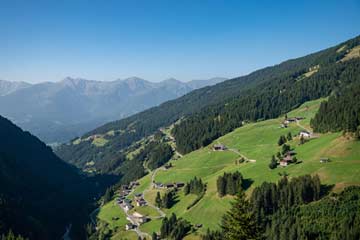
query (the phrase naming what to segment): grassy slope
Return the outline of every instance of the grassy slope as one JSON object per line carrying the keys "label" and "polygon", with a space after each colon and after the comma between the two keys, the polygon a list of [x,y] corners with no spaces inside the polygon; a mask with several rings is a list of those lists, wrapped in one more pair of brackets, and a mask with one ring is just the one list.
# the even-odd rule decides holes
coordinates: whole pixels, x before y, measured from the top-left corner
{"label": "grassy slope", "polygon": [[[188,211],[186,207],[195,199],[195,195],[184,196],[181,190],[178,198],[179,202],[170,209],[163,210],[168,214],[174,212],[179,216],[186,218],[193,224],[201,223],[204,227],[197,233],[189,235],[189,239],[197,239],[196,235],[209,228],[216,229],[222,216],[230,206],[231,197],[218,198],[216,191],[216,178],[225,172],[239,170],[245,178],[253,181],[246,193],[250,193],[253,188],[265,181],[276,181],[280,178],[279,173],[286,171],[291,177],[307,174],[319,174],[323,183],[330,184],[335,184],[335,190],[340,190],[347,185],[360,184],[360,142],[355,142],[344,137],[339,133],[324,134],[298,147],[298,139],[294,138],[290,143],[297,153],[297,157],[302,163],[272,170],[268,166],[271,156],[281,149],[277,146],[277,141],[280,135],[285,135],[290,131],[294,137],[301,129],[300,125],[292,124],[286,129],[279,128],[282,118],[248,124],[214,141],[223,143],[229,148],[237,150],[249,159],[255,159],[257,163],[243,163],[236,166],[235,161],[240,156],[232,151],[216,152],[212,151],[210,147],[203,148],[186,155],[179,160],[171,162],[175,166],[168,170],[159,171],[156,176],[156,181],[165,183],[170,182],[187,181],[195,176],[200,177],[208,184],[208,189],[204,198]],[[306,117],[300,124],[309,129],[310,118],[317,112],[321,99],[303,104],[300,108],[289,113],[288,116],[301,116]],[[141,229],[149,233],[160,230],[160,220],[155,220],[141,226]],[[141,192],[150,186],[150,176],[148,175],[140,180],[141,184],[135,192]],[[153,201],[157,190],[146,191],[146,199]],[[329,157],[332,161],[323,165],[319,162],[319,157]]]}
{"label": "grassy slope", "polygon": [[[97,218],[106,224],[108,229],[116,233],[116,234],[113,235],[112,240],[123,239],[137,239],[137,236],[135,232],[127,231],[125,231],[125,225],[129,222],[126,220],[126,216],[125,213],[121,210],[119,206],[116,205],[114,201],[112,201],[102,206],[97,216]],[[114,218],[119,218],[116,220],[112,218]]]}

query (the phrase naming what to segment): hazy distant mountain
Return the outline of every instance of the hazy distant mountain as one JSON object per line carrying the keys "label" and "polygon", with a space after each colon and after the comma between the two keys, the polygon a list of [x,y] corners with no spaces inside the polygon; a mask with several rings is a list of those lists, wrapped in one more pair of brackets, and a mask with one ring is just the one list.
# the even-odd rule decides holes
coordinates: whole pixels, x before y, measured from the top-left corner
{"label": "hazy distant mountain", "polygon": [[194,80],[187,82],[187,85],[191,87],[192,88],[196,89],[201,88],[207,86],[215,85],[216,84],[224,81],[228,79],[220,77],[219,77],[215,77],[207,80]]}
{"label": "hazy distant mountain", "polygon": [[161,82],[152,82],[139,78],[135,77],[107,82],[68,77],[61,81],[57,82],[47,82],[36,84],[31,84],[20,82],[14,82],[0,81],[0,114],[7,117],[23,128],[31,132],[36,135],[44,141],[49,143],[65,141],[82,134],[106,122],[122,118],[157,105],[161,103],[181,96],[195,89],[214,84],[225,80],[225,78],[214,78],[207,80],[196,80],[185,83],[175,79],[168,79]]}
{"label": "hazy distant mountain", "polygon": [[2,80],[0,80],[0,96],[3,96],[9,94],[18,90],[24,88],[31,86],[31,84],[23,82],[14,82]]}

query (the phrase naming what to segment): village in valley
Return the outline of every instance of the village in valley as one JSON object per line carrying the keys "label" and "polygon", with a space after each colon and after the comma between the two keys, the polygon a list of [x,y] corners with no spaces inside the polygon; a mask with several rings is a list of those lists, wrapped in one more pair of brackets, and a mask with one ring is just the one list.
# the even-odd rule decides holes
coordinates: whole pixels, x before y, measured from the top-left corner
{"label": "village in valley", "polygon": [[[148,234],[140,231],[139,227],[143,224],[148,222],[154,219],[159,219],[164,218],[166,214],[158,207],[147,201],[144,197],[144,193],[133,193],[140,184],[136,181],[132,181],[127,185],[122,185],[118,192],[115,202],[124,212],[126,214],[126,218],[129,222],[125,226],[125,231],[135,231],[139,237],[146,237]],[[182,182],[164,183],[152,181],[151,184],[150,189],[165,190],[172,190],[177,191],[184,187],[186,183]],[[158,216],[150,216],[142,214],[135,210],[141,210],[141,208],[146,206],[152,208],[158,212]],[[166,171],[173,166],[170,164],[166,164],[160,169]],[[152,173],[155,174],[155,172]]]}
{"label": "village in valley", "polygon": [[[116,199],[116,203],[125,213],[129,222],[124,228],[128,231],[136,231],[140,236],[139,226],[150,221],[154,218],[140,213],[137,211],[130,211],[135,209],[133,208],[140,209],[144,206],[148,206],[153,208],[159,212],[159,216],[154,219],[164,218],[165,214],[159,207],[153,205],[146,200],[143,193],[133,193],[135,189],[139,186],[139,182],[133,181],[127,185],[123,185],[119,191],[118,196]],[[296,139],[297,145],[304,144],[317,136],[310,131],[309,129],[302,126],[300,122],[306,118],[298,116],[294,117],[288,117],[285,115],[284,119],[280,124],[279,128],[284,129],[292,128],[290,127],[295,124],[302,129],[297,134],[292,137],[290,132],[287,137],[281,135],[278,145],[282,146],[283,152],[277,154],[276,166],[282,167],[286,167],[291,164],[298,164],[302,162],[296,158],[296,151],[288,145],[286,144]],[[173,190],[177,191],[187,185],[183,182],[168,182],[164,183],[155,181],[156,171],[153,175],[150,188],[154,190],[164,190],[166,191]],[[239,155],[241,157],[236,162],[236,164],[245,163],[256,163],[256,159],[250,159],[240,153],[238,149],[233,149],[218,141],[218,142],[208,147],[213,151],[218,152],[227,151],[231,151]],[[165,135],[165,140],[172,144],[174,150],[176,146],[175,140],[170,134]],[[167,163],[159,169],[165,171],[173,167],[172,163]],[[320,163],[325,163],[330,161],[329,158],[323,157],[320,159]],[[159,130],[165,134],[167,130],[163,128]],[[177,155],[175,159],[177,159],[181,156]]]}

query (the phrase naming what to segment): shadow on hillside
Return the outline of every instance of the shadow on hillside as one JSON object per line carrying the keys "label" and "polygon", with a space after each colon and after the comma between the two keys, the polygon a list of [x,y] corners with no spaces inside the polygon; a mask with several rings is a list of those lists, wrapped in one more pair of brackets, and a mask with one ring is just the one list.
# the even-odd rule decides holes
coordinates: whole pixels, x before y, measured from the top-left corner
{"label": "shadow on hillside", "polygon": [[321,198],[327,195],[331,192],[335,185],[333,184],[328,185],[324,184],[322,184],[320,188],[320,198]]}
{"label": "shadow on hillside", "polygon": [[253,180],[249,178],[250,179],[243,179],[243,183],[242,184],[244,192],[245,191],[252,185],[254,181]]}

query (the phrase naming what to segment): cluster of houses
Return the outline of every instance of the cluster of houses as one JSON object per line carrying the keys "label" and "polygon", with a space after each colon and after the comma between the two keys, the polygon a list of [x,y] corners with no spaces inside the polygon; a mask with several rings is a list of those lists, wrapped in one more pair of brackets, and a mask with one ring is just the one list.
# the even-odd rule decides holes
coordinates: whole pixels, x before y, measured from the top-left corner
{"label": "cluster of houses", "polygon": [[[132,204],[132,200],[126,198],[131,192],[133,189],[134,188],[139,185],[139,183],[135,181],[134,181],[127,185],[122,185],[121,190],[118,197],[116,199],[116,203],[122,208],[126,211],[127,211],[131,210],[134,206]],[[138,205],[137,201],[136,204]],[[141,204],[143,204],[142,202]],[[136,202],[136,199],[135,200]]]}
{"label": "cluster of houses", "polygon": [[130,230],[134,229],[140,225],[145,223],[151,220],[150,219],[150,218],[141,214],[137,212],[134,212],[131,216],[127,217],[127,220],[131,221],[125,225],[125,230],[129,231]]}
{"label": "cluster of houses", "polygon": [[288,151],[284,156],[282,160],[280,160],[280,166],[285,167],[289,165],[289,164],[293,162],[293,156],[297,153],[294,151]]}
{"label": "cluster of houses", "polygon": [[296,123],[296,122],[304,119],[304,117],[297,117],[287,118],[287,116],[280,126],[282,128],[287,128],[288,126],[288,124],[292,123]]}
{"label": "cluster of houses", "polygon": [[165,189],[180,188],[185,186],[185,183],[181,182],[170,183],[166,183],[164,184],[160,182],[153,182],[153,187],[157,189]]}
{"label": "cluster of houses", "polygon": [[[126,212],[127,212],[134,208],[134,204],[139,207],[142,206],[146,206],[147,204],[146,200],[144,198],[142,193],[136,194],[134,196],[134,201],[130,199],[127,198],[131,192],[135,187],[139,185],[139,183],[134,181],[129,183],[131,184],[127,185],[123,185],[120,192],[118,197],[116,199],[116,203]],[[134,214],[128,215],[127,220],[131,221],[125,225],[125,229],[127,230],[131,230],[136,228],[140,225],[149,221],[150,221],[150,218],[141,214],[137,212],[132,213]]]}
{"label": "cluster of houses", "polygon": [[140,207],[141,206],[146,206],[147,204],[146,200],[143,198],[143,194],[139,193],[140,194],[135,194],[134,200],[135,199],[136,206]]}

